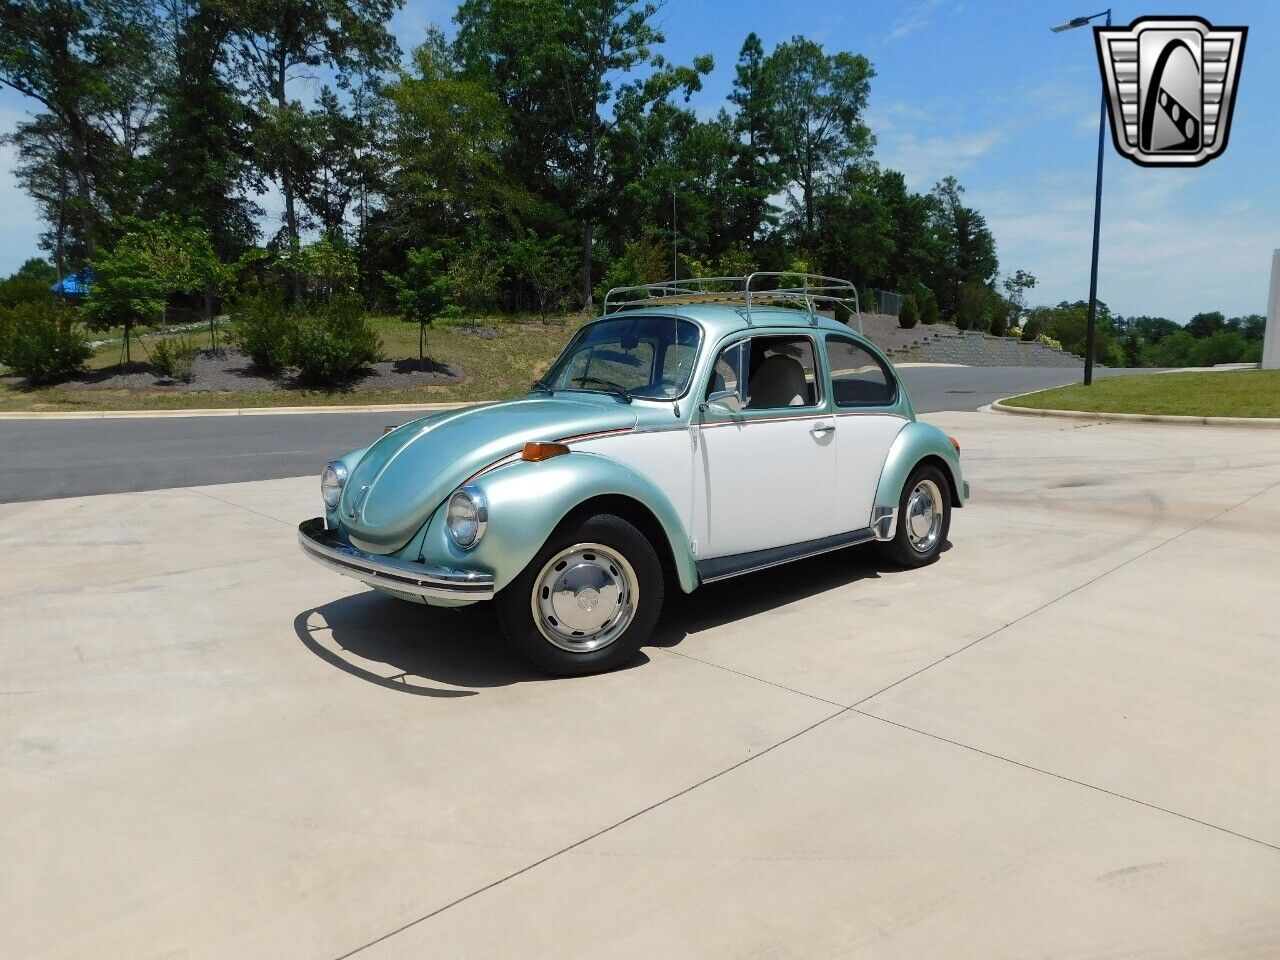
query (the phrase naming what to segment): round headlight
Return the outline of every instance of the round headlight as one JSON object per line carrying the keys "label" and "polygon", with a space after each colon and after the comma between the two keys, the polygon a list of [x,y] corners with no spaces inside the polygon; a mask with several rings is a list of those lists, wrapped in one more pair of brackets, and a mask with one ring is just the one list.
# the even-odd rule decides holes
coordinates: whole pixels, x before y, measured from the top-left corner
{"label": "round headlight", "polygon": [[468,487],[455,492],[449,500],[447,511],[446,524],[450,535],[457,545],[465,549],[473,547],[483,535],[487,524],[487,504],[479,490],[473,487]]}
{"label": "round headlight", "polygon": [[330,509],[336,508],[340,500],[343,488],[347,479],[347,471],[343,463],[334,461],[326,466],[321,475],[321,491],[324,502]]}

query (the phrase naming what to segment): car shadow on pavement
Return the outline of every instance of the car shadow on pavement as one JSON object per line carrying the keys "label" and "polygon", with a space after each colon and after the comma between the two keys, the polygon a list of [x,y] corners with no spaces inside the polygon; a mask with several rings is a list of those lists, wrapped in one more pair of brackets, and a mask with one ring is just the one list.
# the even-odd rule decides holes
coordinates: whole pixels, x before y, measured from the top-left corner
{"label": "car shadow on pavement", "polygon": [[298,637],[312,653],[346,673],[388,689],[420,696],[444,698],[475,696],[477,689],[448,689],[494,687],[544,678],[518,660],[503,641],[493,612],[486,603],[459,609],[438,608],[397,599],[372,591],[353,594],[298,614],[293,624]]}
{"label": "car shadow on pavement", "polygon": [[[677,588],[668,593],[666,608],[649,646],[674,648],[689,636],[720,625],[760,614],[854,582],[894,575],[895,568],[884,561],[874,549],[860,545],[702,586],[691,594],[685,594]],[[945,543],[941,549],[948,550],[951,544]]]}
{"label": "car shadow on pavement", "polygon": [[[320,659],[357,678],[391,690],[425,697],[450,698],[474,696],[482,689],[524,682],[554,680],[525,665],[504,642],[491,604],[449,609],[420,605],[371,591],[356,593],[298,614],[293,625],[301,643]],[[689,636],[735,620],[748,618],[857,581],[893,575],[893,569],[873,550],[861,545],[704,586],[689,595],[669,592],[666,607],[648,647],[669,648],[677,646]],[[642,651],[624,670],[643,665],[649,659]]]}

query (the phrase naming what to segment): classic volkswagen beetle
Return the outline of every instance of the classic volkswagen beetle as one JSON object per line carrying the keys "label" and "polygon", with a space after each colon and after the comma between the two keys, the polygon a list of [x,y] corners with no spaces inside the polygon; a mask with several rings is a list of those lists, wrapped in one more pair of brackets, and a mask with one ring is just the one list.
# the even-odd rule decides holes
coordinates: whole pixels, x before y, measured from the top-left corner
{"label": "classic volkswagen beetle", "polygon": [[758,291],[761,274],[735,280],[731,294],[671,283],[643,287],[639,298],[618,303],[611,291],[603,316],[581,327],[543,378],[520,400],[441,412],[407,423],[325,467],[320,484],[326,515],[300,524],[299,540],[307,555],[332,569],[399,598],[451,607],[494,598],[502,630],[516,651],[545,672],[567,675],[606,671],[626,662],[654,630],[665,594],[859,543],[877,541],[892,562],[911,568],[935,561],[948,533],[951,511],[968,497],[956,441],[915,417],[911,402],[891,364],[872,343],[820,309],[858,310],[851,287],[833,296],[826,278],[803,277],[804,287]]}

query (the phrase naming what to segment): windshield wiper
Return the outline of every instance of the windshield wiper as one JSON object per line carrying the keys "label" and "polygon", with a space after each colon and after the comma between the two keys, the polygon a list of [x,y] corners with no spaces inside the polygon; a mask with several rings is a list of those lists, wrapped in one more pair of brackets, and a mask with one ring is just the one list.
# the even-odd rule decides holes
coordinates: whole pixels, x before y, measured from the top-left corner
{"label": "windshield wiper", "polygon": [[587,383],[596,383],[607,392],[615,396],[623,402],[628,404],[632,403],[632,396],[624,387],[612,381],[589,375],[572,378],[572,382],[576,383],[585,388]]}
{"label": "windshield wiper", "polygon": [[531,392],[544,392],[549,396],[554,396],[554,389],[542,379],[538,379],[531,385]]}

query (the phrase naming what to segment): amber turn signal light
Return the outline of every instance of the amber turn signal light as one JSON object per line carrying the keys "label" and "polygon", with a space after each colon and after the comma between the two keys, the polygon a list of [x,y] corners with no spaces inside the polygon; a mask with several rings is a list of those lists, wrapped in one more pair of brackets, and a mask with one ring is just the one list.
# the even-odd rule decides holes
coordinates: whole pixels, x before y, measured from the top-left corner
{"label": "amber turn signal light", "polygon": [[571,452],[569,447],[563,443],[549,442],[528,442],[523,446],[522,459],[529,462],[538,462]]}
{"label": "amber turn signal light", "polygon": [[959,442],[956,438],[952,437],[948,437],[949,440],[955,451],[958,456],[961,450],[961,446]]}

